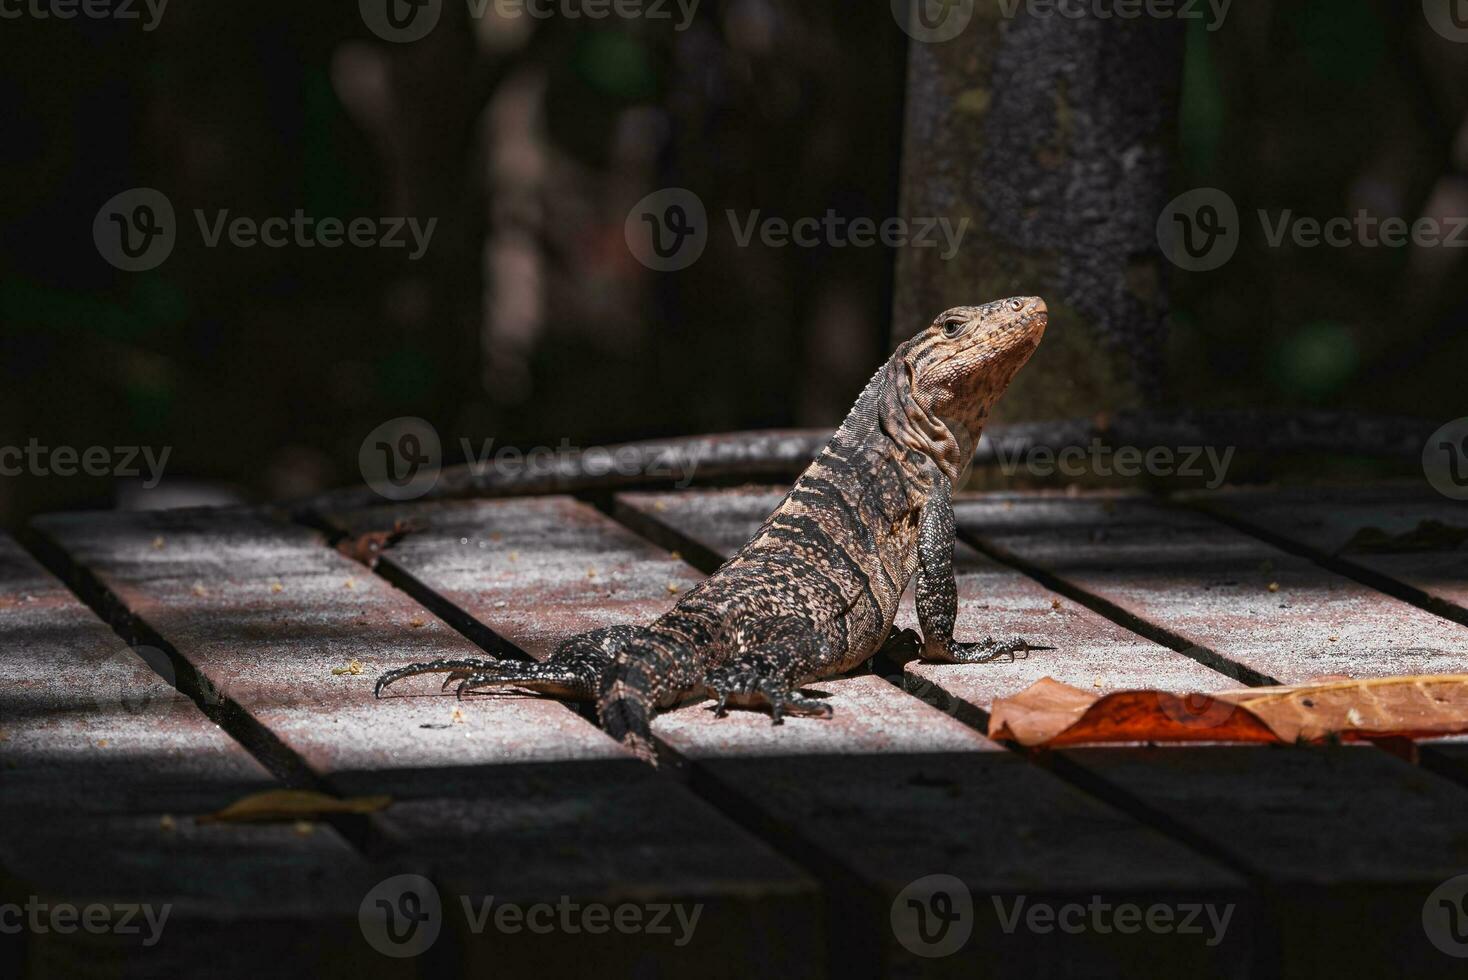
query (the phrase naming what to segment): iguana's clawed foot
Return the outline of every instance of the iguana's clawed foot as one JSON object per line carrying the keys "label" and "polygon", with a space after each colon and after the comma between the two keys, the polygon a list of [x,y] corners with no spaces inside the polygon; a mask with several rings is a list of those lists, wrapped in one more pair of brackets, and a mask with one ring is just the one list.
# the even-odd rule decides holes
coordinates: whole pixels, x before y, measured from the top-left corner
{"label": "iguana's clawed foot", "polygon": [[1019,659],[1024,659],[1030,652],[1053,650],[1053,647],[1033,645],[1023,638],[1013,638],[998,640],[991,637],[976,643],[951,642],[944,655],[936,659],[955,664],[983,664],[999,662],[1011,663]]}
{"label": "iguana's clawed foot", "polygon": [[442,688],[446,689],[453,680],[468,677],[473,673],[495,669],[498,662],[480,659],[443,659],[435,661],[411,664],[382,674],[375,684],[374,696],[380,698],[383,691],[394,683],[405,678],[424,674],[448,672],[449,676]]}
{"label": "iguana's clawed foot", "polygon": [[711,672],[705,683],[710,695],[716,699],[714,710],[716,717],[726,717],[729,704],[744,707],[769,706],[773,725],[782,725],[786,716],[828,719],[833,715],[833,708],[819,699],[796,691],[789,680],[769,673],[766,664],[746,658]]}

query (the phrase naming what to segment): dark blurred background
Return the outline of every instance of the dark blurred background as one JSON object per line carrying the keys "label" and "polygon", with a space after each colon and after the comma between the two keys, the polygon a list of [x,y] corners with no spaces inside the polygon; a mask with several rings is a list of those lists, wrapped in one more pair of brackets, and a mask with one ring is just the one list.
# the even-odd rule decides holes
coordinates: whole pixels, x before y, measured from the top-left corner
{"label": "dark blurred background", "polygon": [[[784,217],[898,215],[909,42],[885,1],[703,0],[686,31],[672,21],[505,17],[449,0],[435,29],[416,43],[390,44],[372,33],[355,3],[174,3],[151,31],[139,20],[8,17],[1,25],[0,174],[0,445],[172,447],[159,500],[280,499],[359,481],[358,449],[369,430],[398,415],[430,419],[454,462],[460,437],[521,445],[587,445],[645,437],[772,426],[832,426],[890,347],[896,256],[887,248],[742,248],[721,232],[691,269],[657,274],[634,259],[623,237],[629,208],[659,187],[689,187],[719,224],[726,209]],[[1204,185],[1225,188],[1244,213],[1289,208],[1302,215],[1468,216],[1468,47],[1433,31],[1416,0],[1246,0],[1219,30],[1186,24],[1173,192]],[[1355,409],[1444,420],[1468,413],[1459,375],[1468,359],[1466,249],[1270,248],[1247,219],[1239,255],[1220,270],[1168,277],[1172,306],[1160,406]],[[404,248],[206,248],[193,226],[193,209],[237,215],[437,218],[430,248],[415,262]],[[179,242],[165,263],[147,272],[121,272],[101,258],[91,232],[99,208],[117,193],[139,186],[161,189],[178,212]],[[29,475],[0,478],[0,524],[13,525],[36,511],[136,503],[137,480]]]}

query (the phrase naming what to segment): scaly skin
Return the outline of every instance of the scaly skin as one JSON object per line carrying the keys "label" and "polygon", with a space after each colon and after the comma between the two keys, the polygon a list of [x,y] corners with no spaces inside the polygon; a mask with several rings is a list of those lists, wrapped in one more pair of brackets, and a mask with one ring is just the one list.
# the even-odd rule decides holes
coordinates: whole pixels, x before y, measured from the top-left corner
{"label": "scaly skin", "polygon": [[530,665],[491,660],[438,661],[394,670],[379,678],[376,694],[403,677],[440,672],[463,693],[493,686],[511,686],[560,697],[596,702],[601,725],[641,758],[656,761],[649,721],[657,711],[703,695],[715,697],[720,715],[728,704],[769,707],[777,725],[786,714],[829,718],[831,707],[799,693],[801,685],[851,670],[872,657],[889,639],[902,594],[915,574],[923,658],[950,663],[984,663],[1036,648],[1019,639],[961,643],[953,637],[957,600],[952,567],[955,528],[950,502],[993,406],[1039,344],[1049,317],[1039,298],[1016,298],[947,312],[899,348],[873,378],[836,434],[746,545],[653,624],[601,630],[568,639],[547,662]]}

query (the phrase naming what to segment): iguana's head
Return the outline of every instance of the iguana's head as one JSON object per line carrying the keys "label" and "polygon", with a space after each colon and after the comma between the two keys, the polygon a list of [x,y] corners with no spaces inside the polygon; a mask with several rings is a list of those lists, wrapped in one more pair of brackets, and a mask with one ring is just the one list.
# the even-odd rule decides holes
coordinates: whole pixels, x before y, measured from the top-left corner
{"label": "iguana's head", "polygon": [[991,409],[1038,346],[1048,323],[1047,305],[1038,297],[1015,297],[975,307],[957,307],[939,315],[927,329],[909,341],[905,355],[914,400],[933,417],[962,423],[976,431],[985,423]]}

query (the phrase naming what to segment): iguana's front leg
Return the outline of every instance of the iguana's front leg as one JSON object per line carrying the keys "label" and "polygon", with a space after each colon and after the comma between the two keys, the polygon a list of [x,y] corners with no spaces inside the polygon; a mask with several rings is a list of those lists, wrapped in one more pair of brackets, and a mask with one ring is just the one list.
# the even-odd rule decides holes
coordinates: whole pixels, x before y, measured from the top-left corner
{"label": "iguana's front leg", "polygon": [[957,605],[957,591],[953,565],[955,530],[951,496],[951,483],[940,471],[936,476],[934,489],[924,509],[919,531],[918,548],[919,561],[916,582],[916,604],[924,641],[922,651],[923,659],[937,662],[974,664],[1014,660],[1017,655],[1034,650],[1046,650],[1054,648],[1036,646],[1021,638],[998,640],[991,637],[977,643],[962,643],[954,639]]}

